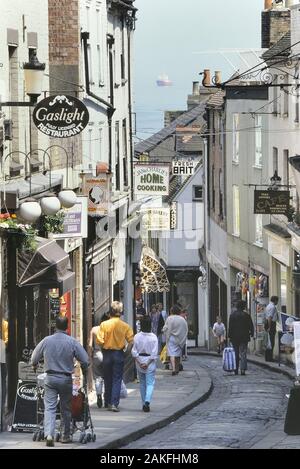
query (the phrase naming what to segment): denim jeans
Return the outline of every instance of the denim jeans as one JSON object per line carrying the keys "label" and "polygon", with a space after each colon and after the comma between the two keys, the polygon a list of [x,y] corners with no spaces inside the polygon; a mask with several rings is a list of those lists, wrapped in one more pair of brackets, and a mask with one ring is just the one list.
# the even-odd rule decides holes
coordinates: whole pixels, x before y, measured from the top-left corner
{"label": "denim jeans", "polygon": [[71,425],[71,412],[72,390],[72,377],[61,375],[47,375],[45,382],[44,405],[45,409],[44,416],[44,430],[45,436],[49,435],[53,437],[55,436],[55,428],[57,404],[58,394],[60,399],[61,424],[62,428],[62,435],[66,438],[70,437]]}
{"label": "denim jeans", "polygon": [[104,395],[105,405],[113,405],[118,406],[120,398],[121,386],[123,375],[125,356],[124,352],[121,350],[103,350],[103,364],[104,386]]}
{"label": "denim jeans", "polygon": [[145,403],[146,402],[151,402],[152,397],[154,389],[156,368],[152,368],[146,372],[142,372],[138,370],[138,375],[140,383],[140,390],[141,398],[144,405]]}

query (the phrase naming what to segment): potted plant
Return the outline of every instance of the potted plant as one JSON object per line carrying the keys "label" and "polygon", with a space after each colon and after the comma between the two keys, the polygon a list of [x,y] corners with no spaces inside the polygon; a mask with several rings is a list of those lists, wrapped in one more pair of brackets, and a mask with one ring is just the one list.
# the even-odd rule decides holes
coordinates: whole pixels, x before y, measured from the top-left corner
{"label": "potted plant", "polygon": [[65,214],[63,210],[58,211],[55,215],[48,215],[43,217],[43,219],[42,223],[44,231],[50,234],[50,233],[55,234],[63,233],[64,229],[64,222]]}
{"label": "potted plant", "polygon": [[37,231],[32,225],[21,223],[18,220],[16,214],[3,213],[5,214],[0,214],[0,234],[12,237],[16,248],[21,249],[34,251],[37,247],[37,243],[36,239]]}

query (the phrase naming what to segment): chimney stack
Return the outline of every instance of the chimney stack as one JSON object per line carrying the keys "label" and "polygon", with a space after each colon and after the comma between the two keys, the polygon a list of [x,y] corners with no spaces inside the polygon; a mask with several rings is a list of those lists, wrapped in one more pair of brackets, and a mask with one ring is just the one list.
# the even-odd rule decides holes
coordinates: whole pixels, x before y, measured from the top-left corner
{"label": "chimney stack", "polygon": [[194,81],[193,84],[192,94],[195,96],[200,94],[200,90],[199,83],[198,81]]}
{"label": "chimney stack", "polygon": [[272,4],[272,2],[268,0],[265,0],[265,9],[262,13],[262,24],[261,47],[264,49],[268,49],[278,42],[279,39],[290,30],[291,26],[291,11],[285,7],[286,3],[283,3],[283,7],[278,8],[277,4]]}
{"label": "chimney stack", "polygon": [[203,84],[205,86],[210,86],[211,84],[211,76],[210,69],[204,69],[204,73]]}

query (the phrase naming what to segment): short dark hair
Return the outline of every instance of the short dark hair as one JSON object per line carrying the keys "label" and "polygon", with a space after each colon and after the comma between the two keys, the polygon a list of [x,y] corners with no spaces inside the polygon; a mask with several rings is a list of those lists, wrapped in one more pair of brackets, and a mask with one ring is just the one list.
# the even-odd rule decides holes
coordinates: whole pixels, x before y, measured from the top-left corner
{"label": "short dark hair", "polygon": [[151,332],[151,318],[148,316],[143,316],[140,322],[141,330],[143,332],[147,333]]}
{"label": "short dark hair", "polygon": [[278,296],[272,296],[270,300],[272,302],[278,302],[279,299]]}
{"label": "short dark hair", "polygon": [[56,319],[56,328],[59,330],[66,331],[68,327],[68,318],[67,316],[63,316],[59,315]]}
{"label": "short dark hair", "polygon": [[246,308],[247,304],[247,302],[243,300],[239,300],[237,303],[237,309],[240,310],[244,310]]}
{"label": "short dark hair", "polygon": [[178,303],[174,305],[171,309],[171,314],[176,315],[180,315],[180,314],[182,310]]}

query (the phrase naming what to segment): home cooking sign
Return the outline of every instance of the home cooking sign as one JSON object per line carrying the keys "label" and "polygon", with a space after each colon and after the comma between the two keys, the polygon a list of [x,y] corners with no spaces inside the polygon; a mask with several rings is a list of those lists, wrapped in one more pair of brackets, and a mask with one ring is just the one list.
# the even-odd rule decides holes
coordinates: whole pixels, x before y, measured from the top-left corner
{"label": "home cooking sign", "polygon": [[77,135],[82,132],[89,122],[89,113],[87,108],[82,101],[72,96],[60,95],[47,97],[39,102],[34,109],[33,114],[33,120],[36,127],[43,133],[50,137],[59,138],[67,138]]}
{"label": "home cooking sign", "polygon": [[168,164],[145,164],[137,163],[135,166],[135,194],[138,195],[144,194],[145,195],[169,195],[169,178],[170,168]]}

